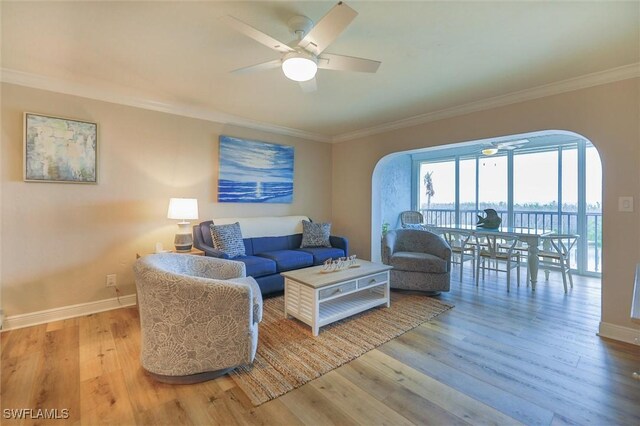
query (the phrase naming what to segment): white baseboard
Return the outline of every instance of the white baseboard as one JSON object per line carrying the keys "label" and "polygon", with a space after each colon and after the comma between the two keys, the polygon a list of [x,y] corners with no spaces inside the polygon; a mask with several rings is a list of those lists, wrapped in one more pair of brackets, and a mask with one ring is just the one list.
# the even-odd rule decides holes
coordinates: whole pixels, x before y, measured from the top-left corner
{"label": "white baseboard", "polygon": [[621,326],[609,323],[604,322],[600,322],[598,335],[602,337],[608,338],[620,341],[637,345],[640,345],[640,329]]}
{"label": "white baseboard", "polygon": [[77,317],[124,307],[131,306],[136,304],[136,294],[122,296],[119,298],[113,298],[80,304],[72,305],[29,313],[5,317],[2,326],[2,331],[21,328],[71,318]]}

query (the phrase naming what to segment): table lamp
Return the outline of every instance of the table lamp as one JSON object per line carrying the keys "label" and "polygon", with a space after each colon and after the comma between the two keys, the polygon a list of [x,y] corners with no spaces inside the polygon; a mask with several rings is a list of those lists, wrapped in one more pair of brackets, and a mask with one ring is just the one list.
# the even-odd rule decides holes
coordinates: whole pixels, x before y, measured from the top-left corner
{"label": "table lamp", "polygon": [[179,229],[175,236],[174,242],[176,251],[179,252],[188,252],[191,250],[193,241],[191,228],[189,220],[194,219],[198,219],[198,208],[197,199],[187,198],[171,198],[169,205],[167,217],[170,219],[177,219],[181,221],[178,224]]}

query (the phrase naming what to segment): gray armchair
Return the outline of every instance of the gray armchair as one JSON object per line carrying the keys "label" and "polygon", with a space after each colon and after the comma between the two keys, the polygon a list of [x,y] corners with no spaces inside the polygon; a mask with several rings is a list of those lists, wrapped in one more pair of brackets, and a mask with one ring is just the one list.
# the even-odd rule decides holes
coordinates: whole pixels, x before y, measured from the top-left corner
{"label": "gray armchair", "polygon": [[258,324],[262,317],[262,296],[256,281],[251,277],[246,277],[244,263],[208,257],[169,253],[145,256],[137,260],[134,267],[141,327],[141,365],[157,380],[169,383],[193,383],[208,380],[226,373],[236,367],[253,362],[257,348]]}
{"label": "gray armchair", "polygon": [[449,291],[450,285],[451,257],[451,248],[441,237],[429,231],[408,229],[399,229],[388,232],[383,238],[382,245],[382,263],[392,266],[390,288],[424,291],[434,296],[442,291]]}

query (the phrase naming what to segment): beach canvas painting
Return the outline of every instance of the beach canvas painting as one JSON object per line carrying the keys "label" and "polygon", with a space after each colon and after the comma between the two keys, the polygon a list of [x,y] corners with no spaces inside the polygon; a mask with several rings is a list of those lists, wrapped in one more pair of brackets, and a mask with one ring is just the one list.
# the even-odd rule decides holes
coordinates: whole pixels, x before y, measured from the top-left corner
{"label": "beach canvas painting", "polygon": [[225,136],[220,136],[219,151],[219,169],[218,202],[247,203],[291,203],[293,198],[294,147],[290,146],[280,145]]}
{"label": "beach canvas painting", "polygon": [[24,122],[24,181],[75,183],[97,183],[97,124],[93,123],[46,116],[29,113],[25,113]]}

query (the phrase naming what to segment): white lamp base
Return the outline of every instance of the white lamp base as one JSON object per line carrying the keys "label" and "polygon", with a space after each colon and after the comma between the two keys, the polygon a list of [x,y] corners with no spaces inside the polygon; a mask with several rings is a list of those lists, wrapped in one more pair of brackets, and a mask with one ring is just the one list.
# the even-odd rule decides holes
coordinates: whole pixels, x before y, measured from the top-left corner
{"label": "white lamp base", "polygon": [[178,223],[179,231],[176,233],[174,241],[175,248],[177,252],[187,252],[191,251],[193,242],[192,234],[190,226],[190,222],[183,221]]}

